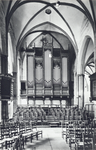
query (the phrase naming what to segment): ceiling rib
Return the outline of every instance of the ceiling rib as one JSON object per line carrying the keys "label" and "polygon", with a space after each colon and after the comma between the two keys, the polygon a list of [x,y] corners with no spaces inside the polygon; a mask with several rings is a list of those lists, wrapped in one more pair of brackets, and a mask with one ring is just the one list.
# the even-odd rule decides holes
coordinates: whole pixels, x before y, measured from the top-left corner
{"label": "ceiling rib", "polygon": [[[12,8],[8,16],[8,25],[10,21],[10,17],[11,18],[13,14],[16,10],[17,9],[24,4],[29,3],[35,2],[40,3],[46,4],[50,6],[51,6],[51,4],[47,2],[43,1],[35,0],[34,1],[30,0],[25,1],[17,0],[18,3]],[[21,1],[21,3],[18,2]]]}
{"label": "ceiling rib", "polygon": [[[34,31],[29,32],[29,34],[25,35],[27,36],[36,32],[46,32],[45,31],[46,30],[38,30]],[[23,37],[25,38],[20,40],[22,41],[20,42],[22,45],[23,40],[27,37]],[[46,31],[47,33],[48,32],[49,34],[49,31]],[[20,43],[19,45],[20,48]],[[64,49],[62,46],[61,47]],[[51,30],[51,32],[52,32],[52,31]],[[58,42],[59,42],[59,41],[58,40]]]}
{"label": "ceiling rib", "polygon": [[94,62],[89,62],[91,63],[86,64],[92,67],[93,67],[95,66],[91,64],[94,64]]}
{"label": "ceiling rib", "polygon": [[[94,57],[94,51],[89,57],[85,65],[85,69],[87,65],[88,65],[90,60]],[[93,61],[89,63],[93,63],[95,63]]]}
{"label": "ceiling rib", "polygon": [[58,38],[55,38],[50,32],[50,34],[57,42],[64,51],[63,45],[62,47],[61,43],[56,39]]}
{"label": "ceiling rib", "polygon": [[[68,28],[68,27],[73,37],[75,43],[77,47],[77,43],[76,43],[75,36],[74,36],[73,32],[67,21],[66,21],[66,19],[61,15],[61,13],[51,4],[50,5],[57,13],[62,19],[65,22]],[[32,19],[34,19],[36,15],[38,15],[42,11],[44,10],[44,8],[39,13],[37,12],[37,14],[36,14],[31,18],[31,21],[32,21]],[[31,22],[30,21],[26,24],[26,28],[29,22]],[[48,7],[49,6],[49,2],[48,5],[44,7]],[[27,2],[30,2],[30,1],[27,1]],[[31,1],[31,2],[34,2],[34,1]],[[20,4],[21,5],[21,3]],[[25,1],[24,1],[25,2]],[[37,1],[36,2],[37,2]],[[25,3],[24,3],[25,4]],[[18,6],[19,7],[19,6]]]}
{"label": "ceiling rib", "polygon": [[[45,24],[49,24],[48,23],[59,29],[61,31],[67,36],[73,46],[75,50],[75,52],[77,55],[77,51],[76,50],[77,50],[72,40],[66,32],[62,29],[54,24],[53,24],[49,22],[46,22],[42,23],[30,29],[22,38],[23,39],[19,39],[21,40],[19,41],[17,46],[17,50],[19,50],[20,44],[22,44],[23,40],[31,33],[29,32],[33,33],[37,31],[31,31],[34,30],[36,28]],[[42,31],[43,31],[43,30],[42,29]]]}
{"label": "ceiling rib", "polygon": [[[9,22],[12,15],[15,11],[17,9],[24,4],[33,2],[37,3],[35,2],[40,3],[47,5],[46,7],[45,5],[45,9],[46,8],[49,6],[53,8],[62,19],[66,24],[69,29],[71,34],[72,34],[74,41],[77,47],[77,45],[76,40],[72,30],[70,26],[66,20],[63,16],[54,6],[56,3],[50,3],[45,1],[33,0],[34,1],[30,0],[24,0],[26,1],[17,0],[10,11],[8,16],[8,20]],[[78,6],[71,3],[68,3],[60,2],[60,5],[69,5],[69,6],[77,9],[83,13],[88,17],[89,17],[89,21],[92,23],[93,20],[91,15],[89,11],[82,1],[81,0],[77,0],[78,2],[82,7],[81,9],[79,6]],[[39,14],[42,10],[44,10],[44,6],[40,12],[38,11],[31,20],[29,20],[23,29],[19,37],[20,39],[22,35],[24,31],[27,26],[32,20],[32,19],[34,19],[38,13]],[[19,43],[20,40],[19,38],[17,43]],[[11,4],[10,5],[11,7]]]}
{"label": "ceiling rib", "polygon": [[63,20],[66,24],[70,31],[72,35],[77,48],[78,49],[77,43],[74,35],[72,30],[70,26],[66,20],[60,12],[54,7],[52,7],[59,15]]}
{"label": "ceiling rib", "polygon": [[94,28],[96,28],[96,21],[95,14],[93,6],[92,0],[89,0],[91,7],[92,12],[94,20]]}
{"label": "ceiling rib", "polygon": [[86,15],[90,22],[92,26],[92,27],[94,31],[94,23],[91,15],[89,11],[82,1],[81,0],[77,0],[78,2],[82,7],[85,11]]}
{"label": "ceiling rib", "polygon": [[26,24],[21,32],[21,33],[18,39],[17,46],[19,42],[21,37],[22,37],[24,31],[30,22],[41,12],[46,8],[49,6],[46,6],[44,7],[37,12]]}
{"label": "ceiling rib", "polygon": [[[33,1],[27,0],[28,1],[23,1],[20,3],[19,3],[17,8],[24,4],[32,2],[35,2],[47,4],[47,5],[52,7],[63,20],[65,22],[69,29],[72,35],[77,48],[78,49],[75,37],[71,28],[66,20],[61,14],[53,5],[53,4],[43,1],[39,1],[37,0]],[[8,15],[11,17],[12,14]],[[17,9],[14,9],[13,14],[14,12],[14,11]]]}
{"label": "ceiling rib", "polygon": [[90,65],[88,65],[88,66],[92,72],[93,74],[93,71]]}
{"label": "ceiling rib", "polygon": [[[9,16],[9,21],[13,12],[14,13],[15,10],[22,5],[30,2],[36,2],[46,4],[48,5],[44,7],[46,7],[51,6],[58,14],[63,20],[66,24],[70,31],[72,35],[77,48],[78,49],[75,37],[72,30],[70,26],[66,20],[62,15],[53,5],[54,4],[55,6],[56,3],[50,3],[43,1],[37,1],[39,0],[31,1],[32,0],[23,1],[20,3],[19,4],[20,0],[18,0],[17,4],[15,5],[14,6],[11,10]],[[90,16],[90,18],[88,19],[92,20],[92,18],[88,10],[84,4],[84,2],[83,4],[81,0],[77,0],[84,9],[86,11],[82,11],[84,10],[79,7],[71,3],[70,4],[68,3],[64,3],[60,2],[60,5],[68,5],[75,8],[79,10],[83,13],[86,14],[87,12],[87,16]],[[35,15],[32,19],[31,17],[31,21],[34,17],[35,19]],[[26,28],[27,26],[29,24],[26,24]],[[39,14],[38,11],[37,14]],[[44,8],[43,9],[44,11]],[[19,39],[18,40],[19,42]]]}
{"label": "ceiling rib", "polygon": [[91,74],[86,70],[85,71],[90,77]]}
{"label": "ceiling rib", "polygon": [[8,13],[9,13],[12,2],[12,0],[10,0],[8,6],[8,8],[6,14],[6,19],[8,15]]}
{"label": "ceiling rib", "polygon": [[[64,51],[64,48],[63,47],[56,37],[53,36],[50,32],[50,31],[46,31],[46,33],[52,36],[54,40],[55,38],[56,41],[60,46]],[[38,36],[31,42],[30,43],[29,45],[36,39],[41,35],[44,33],[42,32],[43,33]],[[51,31],[51,32],[52,32],[53,31]]]}
{"label": "ceiling rib", "polygon": [[[65,6],[69,6],[77,9],[82,12],[89,20],[92,26],[93,29],[93,21],[91,22],[90,18],[89,18],[89,15],[86,13],[86,11],[79,7],[79,6],[72,4],[72,3],[60,2],[60,5],[65,5]],[[91,17],[91,19],[93,18]],[[55,3],[54,4],[55,5]],[[77,0],[78,1],[78,0]],[[81,4],[80,5],[81,5]],[[88,10],[88,9],[87,9]],[[89,12],[89,11],[88,12]],[[90,13],[89,13],[90,14]],[[91,15],[90,16],[91,16]]]}
{"label": "ceiling rib", "polygon": [[[18,3],[19,4],[21,0],[17,0],[11,9],[11,11],[9,7],[9,11],[10,10],[7,15],[7,24],[8,26],[11,18],[11,17],[15,11],[18,7]],[[12,3],[11,2],[11,4],[12,4]],[[11,8],[11,5],[10,6]]]}
{"label": "ceiling rib", "polygon": [[29,43],[28,47],[30,47],[30,46],[33,42],[34,41],[42,35],[42,33],[41,33],[36,37]]}

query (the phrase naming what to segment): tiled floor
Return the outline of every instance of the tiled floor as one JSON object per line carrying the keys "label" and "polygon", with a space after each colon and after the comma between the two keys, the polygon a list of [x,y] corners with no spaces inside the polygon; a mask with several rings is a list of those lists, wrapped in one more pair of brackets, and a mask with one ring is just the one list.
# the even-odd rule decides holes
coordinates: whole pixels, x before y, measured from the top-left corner
{"label": "tiled floor", "polygon": [[43,132],[43,138],[40,137],[38,141],[37,140],[33,140],[33,141],[34,142],[30,143],[27,144],[25,149],[28,150],[70,150],[69,146],[68,145],[62,137],[62,132],[61,128],[43,128],[39,128],[39,130],[41,129]]}

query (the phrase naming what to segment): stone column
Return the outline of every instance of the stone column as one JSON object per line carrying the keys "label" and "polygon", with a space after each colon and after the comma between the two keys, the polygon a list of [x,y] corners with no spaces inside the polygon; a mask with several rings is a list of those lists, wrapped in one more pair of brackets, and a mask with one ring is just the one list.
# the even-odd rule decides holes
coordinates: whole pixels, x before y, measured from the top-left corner
{"label": "stone column", "polygon": [[96,71],[96,32],[95,30],[94,37],[94,57],[95,69],[95,73]]}
{"label": "stone column", "polygon": [[[2,108],[1,95],[1,78],[0,81],[0,123],[2,120],[2,113],[1,110],[2,112]],[[1,53],[0,55],[0,74],[1,72]]]}
{"label": "stone column", "polygon": [[[1,113],[2,113],[1,111],[2,111],[2,103],[0,99],[0,122],[2,121],[2,114]],[[1,98],[0,98],[1,99]]]}
{"label": "stone column", "polygon": [[14,81],[13,88],[13,113],[16,111],[17,107],[17,72],[14,71],[13,74]]}
{"label": "stone column", "polygon": [[79,108],[83,108],[84,106],[84,74],[79,74],[78,77],[78,100]]}
{"label": "stone column", "polygon": [[21,58],[17,57],[17,105],[20,105],[21,104],[20,97],[20,59]]}
{"label": "stone column", "polygon": [[74,104],[75,106],[78,105],[78,77],[77,73],[74,73]]}
{"label": "stone column", "polygon": [[[96,72],[96,31],[94,32],[94,63],[95,63],[95,72]],[[94,102],[94,114],[95,116],[94,116],[96,121],[96,102]],[[96,29],[95,29],[96,30]]]}

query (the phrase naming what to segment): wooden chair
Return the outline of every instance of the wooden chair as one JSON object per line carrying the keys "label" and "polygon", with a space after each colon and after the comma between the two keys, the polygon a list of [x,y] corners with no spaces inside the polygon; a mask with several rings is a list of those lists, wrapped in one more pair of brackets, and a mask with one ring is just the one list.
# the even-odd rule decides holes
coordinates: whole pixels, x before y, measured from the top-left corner
{"label": "wooden chair", "polygon": [[89,134],[83,133],[82,136],[82,141],[78,142],[77,141],[76,150],[93,150],[93,134]]}
{"label": "wooden chair", "polygon": [[78,142],[82,142],[82,129],[76,128],[78,129],[75,128],[72,136],[72,133],[71,136],[69,138],[69,146],[71,150],[73,148],[76,149],[76,145]]}
{"label": "wooden chair", "polygon": [[62,129],[62,138],[64,138],[64,135],[65,137],[68,131],[68,129],[69,121],[65,120],[61,122],[63,123],[61,125]]}
{"label": "wooden chair", "polygon": [[23,150],[24,148],[24,140],[22,136],[22,134],[20,134],[16,140],[15,138],[13,145],[12,146],[12,150]]}
{"label": "wooden chair", "polygon": [[39,136],[43,137],[42,136],[42,130],[37,130],[36,123],[34,122],[35,123],[32,122],[30,127],[29,128],[27,127],[26,131],[22,134],[23,140],[23,147],[29,140],[31,143],[34,138],[38,140]]}
{"label": "wooden chair", "polygon": [[69,138],[69,146],[70,144],[70,140],[72,136],[73,138],[75,134],[74,130],[75,132],[74,123],[73,121],[69,121],[68,126],[66,129],[66,141],[67,143]]}
{"label": "wooden chair", "polygon": [[14,135],[10,133],[12,132],[8,129],[10,128],[3,127],[3,133],[2,131],[3,137],[1,134],[2,137],[0,141],[1,148],[3,149],[3,148],[7,149],[11,147],[12,147],[12,146],[14,142],[18,137],[18,135]]}
{"label": "wooden chair", "polygon": [[96,150],[96,129],[95,127],[93,134],[93,150]]}

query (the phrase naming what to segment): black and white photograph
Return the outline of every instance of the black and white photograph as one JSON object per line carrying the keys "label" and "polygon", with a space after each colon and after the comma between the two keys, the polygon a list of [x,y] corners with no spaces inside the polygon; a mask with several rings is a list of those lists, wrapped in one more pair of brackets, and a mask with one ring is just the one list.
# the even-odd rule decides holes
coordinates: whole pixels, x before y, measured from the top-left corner
{"label": "black and white photograph", "polygon": [[96,0],[0,0],[0,150],[96,150]]}

